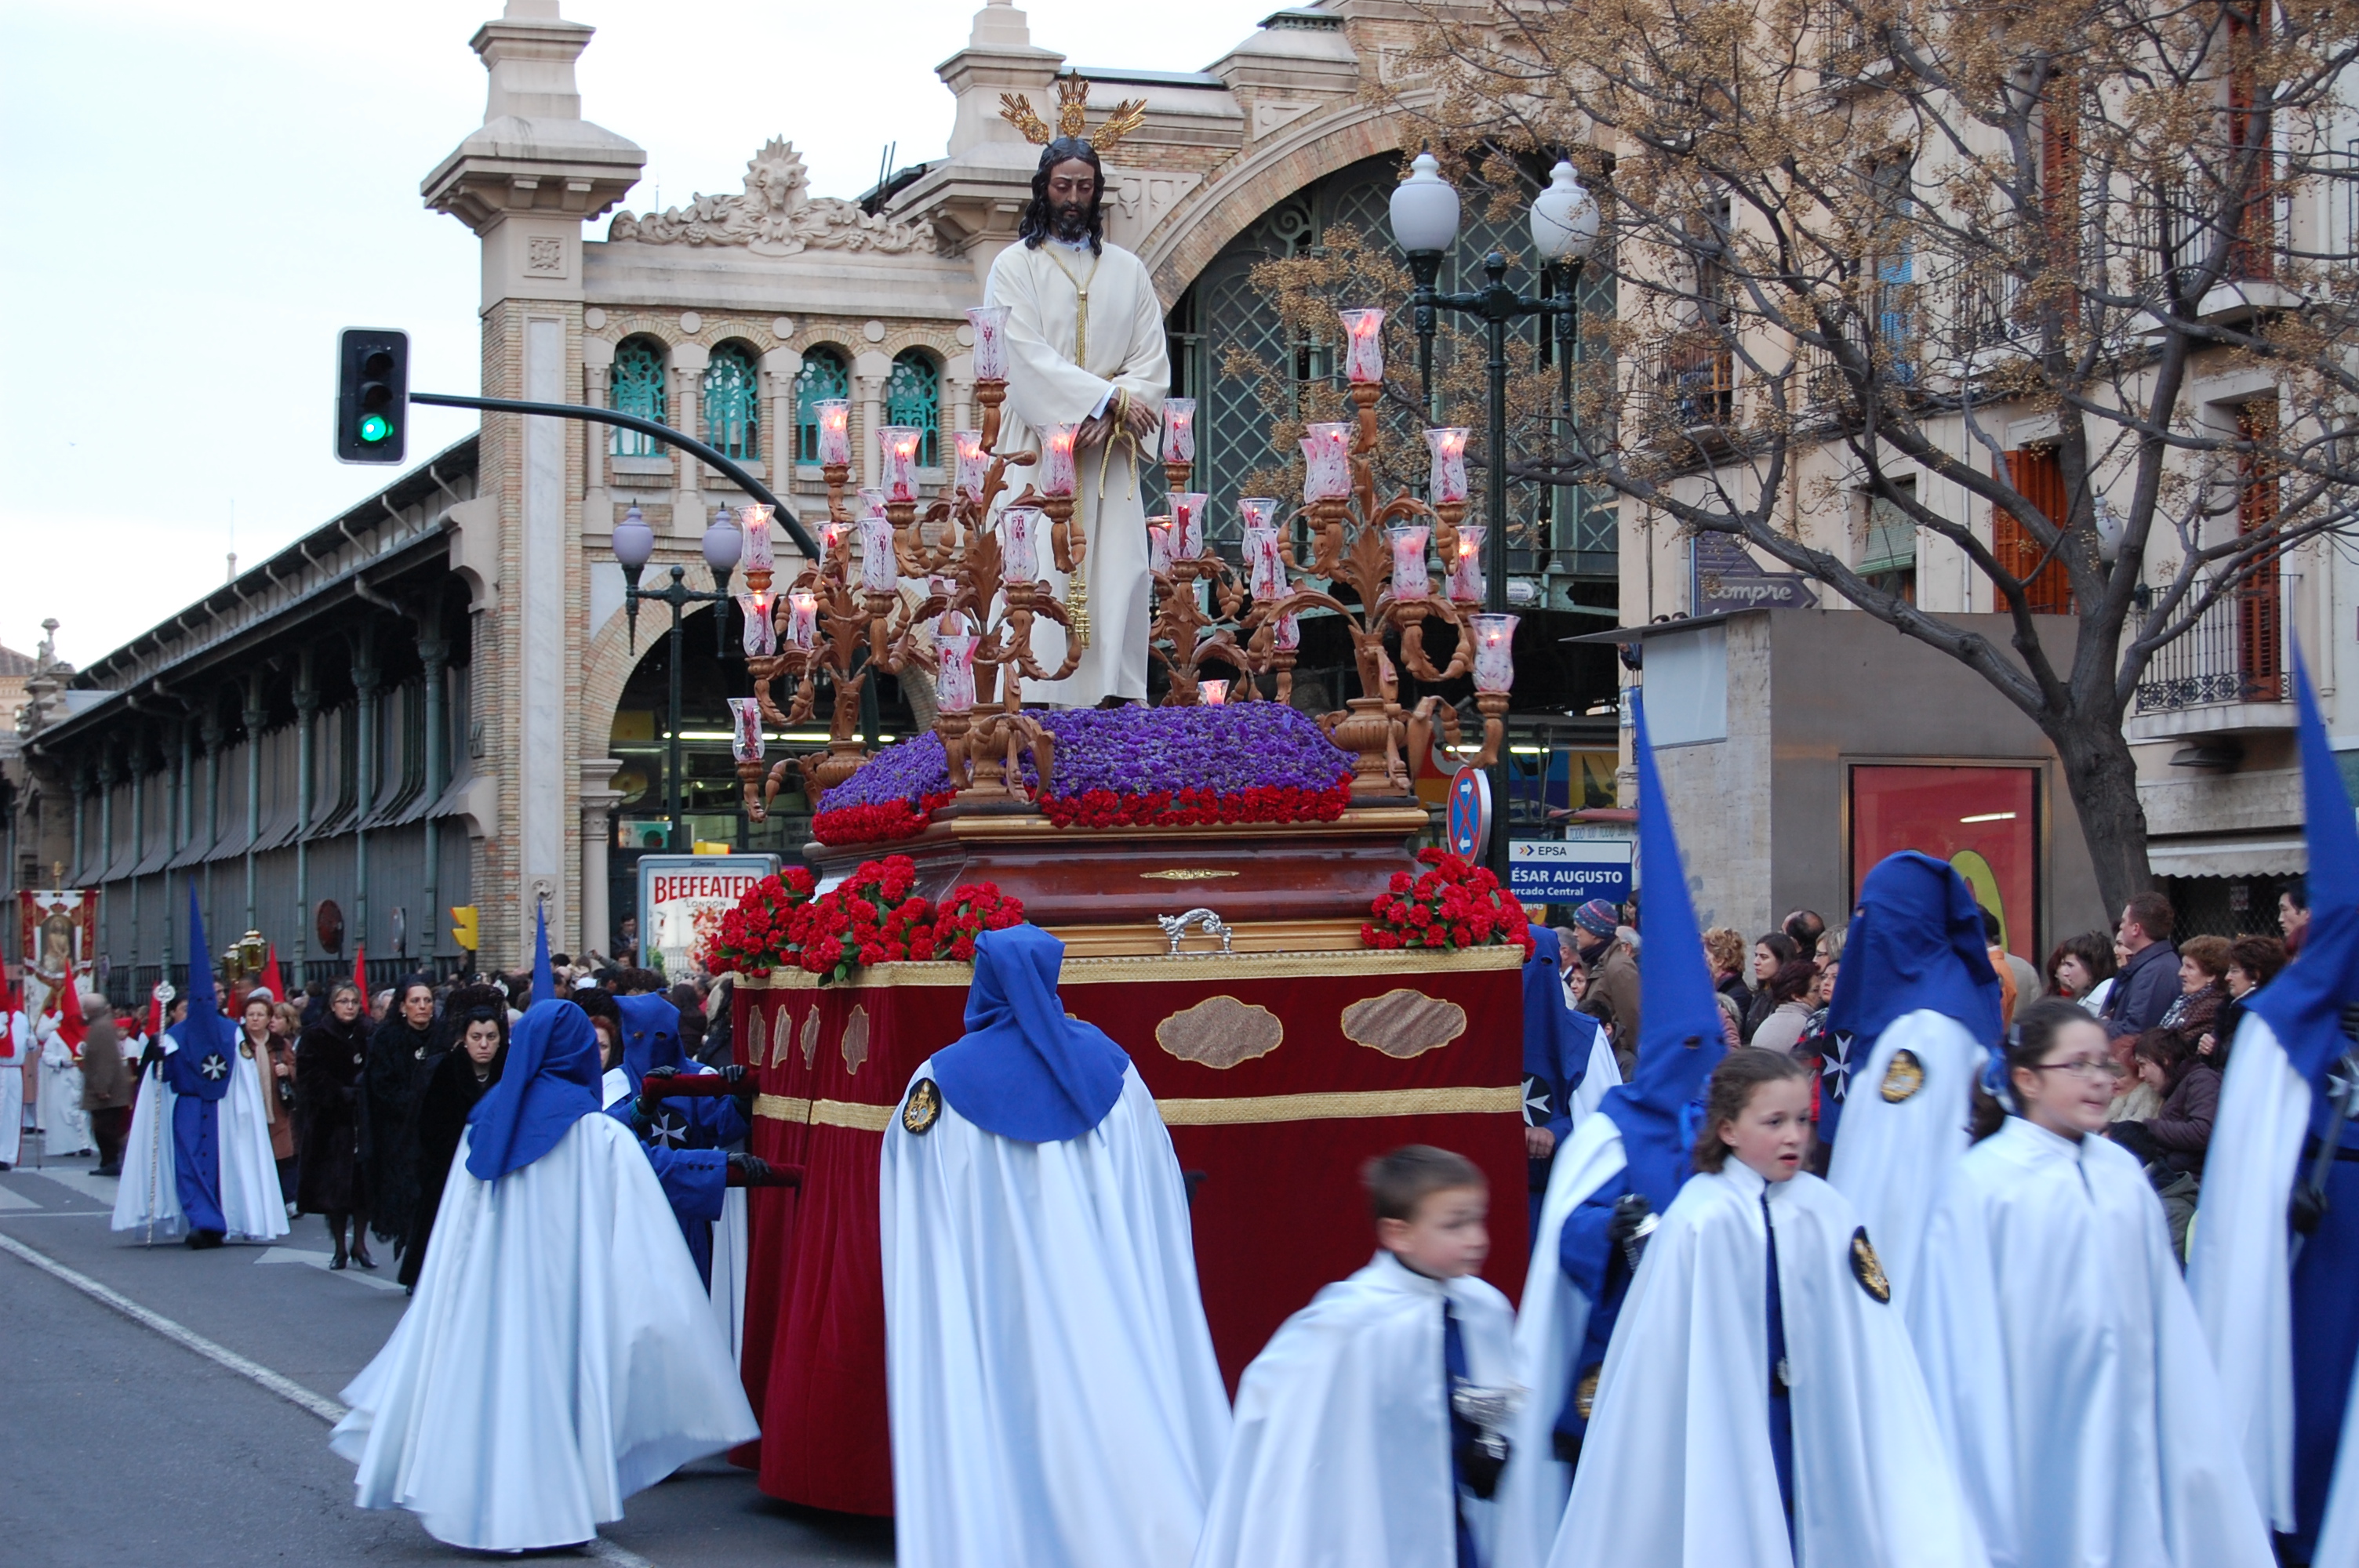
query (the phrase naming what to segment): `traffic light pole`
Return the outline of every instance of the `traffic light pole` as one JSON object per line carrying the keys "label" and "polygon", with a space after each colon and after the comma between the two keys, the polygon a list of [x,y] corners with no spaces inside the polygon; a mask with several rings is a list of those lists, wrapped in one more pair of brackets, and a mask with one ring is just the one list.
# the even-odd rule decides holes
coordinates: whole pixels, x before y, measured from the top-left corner
{"label": "traffic light pole", "polygon": [[757,502],[768,505],[798,549],[809,559],[818,559],[819,546],[788,507],[732,460],[712,447],[653,420],[607,408],[488,397],[410,392],[407,401],[418,404],[575,419],[614,426],[637,432],[686,452],[726,476]]}

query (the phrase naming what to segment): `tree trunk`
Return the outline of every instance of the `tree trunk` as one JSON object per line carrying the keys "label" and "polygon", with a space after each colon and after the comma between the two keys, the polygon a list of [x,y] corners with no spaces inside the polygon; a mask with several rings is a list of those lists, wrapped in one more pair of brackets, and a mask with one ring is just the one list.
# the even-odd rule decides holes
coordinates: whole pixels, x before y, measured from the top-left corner
{"label": "tree trunk", "polygon": [[2042,720],[2042,728],[2060,753],[2067,790],[2074,806],[2109,922],[2133,895],[2152,886],[2147,857],[2147,825],[2137,794],[2136,765],[2118,717],[2092,713],[2077,708]]}

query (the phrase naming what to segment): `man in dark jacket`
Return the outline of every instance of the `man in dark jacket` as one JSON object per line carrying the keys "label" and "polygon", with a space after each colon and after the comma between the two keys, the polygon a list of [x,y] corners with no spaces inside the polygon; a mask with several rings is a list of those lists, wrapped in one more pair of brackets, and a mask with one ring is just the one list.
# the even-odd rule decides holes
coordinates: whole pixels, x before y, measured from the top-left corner
{"label": "man in dark jacket", "polygon": [[133,1096],[133,1078],[122,1053],[118,1030],[110,1014],[94,1011],[85,1028],[82,1060],[82,1108],[89,1112],[99,1157],[96,1175],[119,1175]]}
{"label": "man in dark jacket", "polygon": [[1573,935],[1580,957],[1589,971],[1588,987],[1578,1011],[1603,1021],[1611,1028],[1616,1057],[1625,1080],[1634,1070],[1639,1029],[1639,978],[1637,965],[1627,946],[1617,940],[1617,915],[1613,906],[1601,900],[1592,900],[1575,909]]}
{"label": "man in dark jacket", "polygon": [[2169,938],[2175,919],[2170,903],[2159,892],[2147,891],[2133,897],[2124,910],[2117,941],[2130,957],[2114,979],[2100,1017],[2111,1037],[2136,1036],[2158,1025],[2180,989],[2178,954]]}

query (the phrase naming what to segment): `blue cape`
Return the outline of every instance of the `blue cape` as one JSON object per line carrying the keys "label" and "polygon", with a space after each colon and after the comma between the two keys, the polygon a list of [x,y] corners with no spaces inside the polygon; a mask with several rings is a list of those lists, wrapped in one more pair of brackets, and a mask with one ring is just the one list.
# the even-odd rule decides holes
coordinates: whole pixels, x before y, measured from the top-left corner
{"label": "blue cape", "polygon": [[616,1004],[622,1019],[623,1046],[622,1066],[636,1089],[649,1070],[662,1066],[684,1071],[689,1064],[679,1040],[680,1015],[678,1007],[662,994],[649,993],[616,998]]}
{"label": "blue cape", "polygon": [[[230,1069],[234,1067],[237,1027],[221,1012],[195,888],[191,886],[190,897],[191,955],[186,972],[189,1008],[184,1021],[165,1032],[178,1043],[178,1050],[166,1058],[165,1069],[175,1093],[208,1101],[221,1101],[230,1087]],[[208,1060],[219,1060],[220,1071],[207,1071]]]}
{"label": "blue cape", "polygon": [[931,1073],[943,1097],[961,1115],[992,1134],[1034,1143],[1070,1140],[1097,1126],[1120,1097],[1128,1059],[1123,1049],[1094,1026],[1067,1017],[1057,990],[1064,944],[1038,926],[1023,925],[982,934],[976,940],[975,970],[965,1010],[966,1035],[932,1057]]}
{"label": "blue cape", "polygon": [[1629,1188],[1643,1195],[1657,1215],[1667,1210],[1689,1173],[1694,1128],[1685,1112],[1726,1052],[1723,1018],[1705,960],[1675,831],[1653,753],[1643,699],[1634,695],[1638,796],[1637,868],[1644,898],[1646,954],[1640,967],[1641,1027],[1631,1080],[1608,1090],[1599,1105],[1622,1134]]}
{"label": "blue cape", "polygon": [[2321,722],[2307,669],[2296,650],[2295,671],[2311,915],[2299,953],[2283,972],[2246,1000],[2245,1008],[2267,1020],[2294,1067],[2323,1100],[2326,1075],[2351,1044],[2341,1031],[2340,1013],[2346,1001],[2359,1000],[2359,826]]}
{"label": "blue cape", "polygon": [[[1569,1134],[1570,1100],[1584,1077],[1599,1021],[1571,1010],[1563,991],[1560,933],[1550,927],[1535,925],[1529,931],[1535,946],[1522,971],[1524,1059],[1527,1102],[1536,1119],[1532,1124],[1549,1128],[1560,1141]],[[1536,1085],[1547,1094],[1545,1112],[1530,1099]]]}
{"label": "blue cape", "polygon": [[478,1101],[469,1116],[470,1143],[466,1168],[480,1180],[494,1180],[529,1164],[549,1152],[580,1118],[600,1111],[598,1090],[603,1076],[596,1033],[586,1012],[569,1002],[551,1000],[535,1002],[513,1032],[502,1076]]}
{"label": "blue cape", "polygon": [[1891,855],[1868,872],[1848,931],[1826,1028],[1854,1035],[1854,1061],[1864,1061],[1875,1039],[1897,1019],[1915,1011],[1930,1010],[1955,1020],[1987,1047],[1998,1044],[2002,1031],[2002,989],[1989,953],[1980,906],[1962,876],[1947,862],[1912,849]]}

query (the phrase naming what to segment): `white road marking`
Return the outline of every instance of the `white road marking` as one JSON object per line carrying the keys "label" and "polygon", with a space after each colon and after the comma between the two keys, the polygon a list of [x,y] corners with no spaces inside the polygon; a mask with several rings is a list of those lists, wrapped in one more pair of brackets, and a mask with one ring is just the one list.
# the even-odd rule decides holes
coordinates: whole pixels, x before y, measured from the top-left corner
{"label": "white road marking", "polygon": [[404,1288],[395,1280],[382,1278],[354,1266],[340,1271],[328,1269],[333,1256],[330,1253],[281,1246],[269,1246],[254,1260],[258,1264],[298,1264],[310,1266],[324,1272],[340,1272],[355,1283],[381,1291],[399,1292]]}
{"label": "white road marking", "polygon": [[604,1538],[593,1538],[585,1547],[585,1555],[617,1565],[617,1568],[656,1568],[650,1561]]}
{"label": "white road marking", "polygon": [[0,1210],[38,1210],[43,1206],[34,1200],[22,1195],[7,1185],[0,1185]]}

